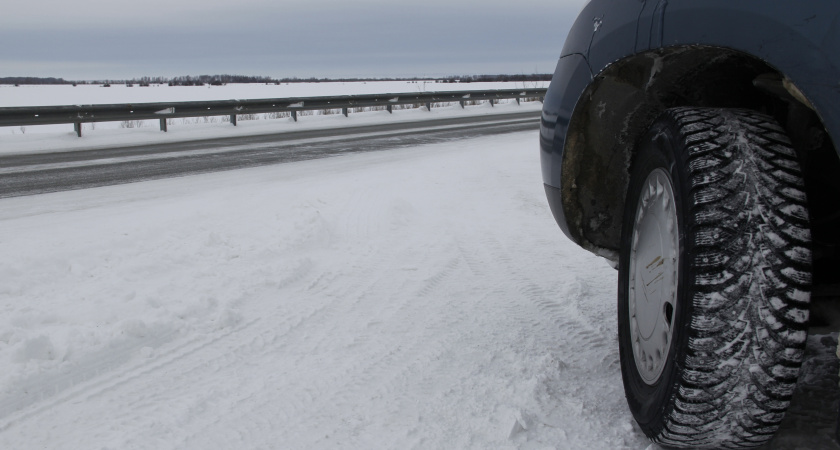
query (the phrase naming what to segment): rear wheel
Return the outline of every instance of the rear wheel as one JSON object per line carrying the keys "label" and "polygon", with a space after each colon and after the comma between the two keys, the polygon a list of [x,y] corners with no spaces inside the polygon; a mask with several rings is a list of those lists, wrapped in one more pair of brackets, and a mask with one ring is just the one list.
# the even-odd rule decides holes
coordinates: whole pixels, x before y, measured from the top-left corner
{"label": "rear wheel", "polygon": [[646,435],[660,444],[682,447],[738,447],[762,445],[773,436],[788,406],[801,366],[806,338],[811,276],[810,232],[802,176],[788,138],[772,118],[751,111],[701,108],[678,108],[665,111],[642,139],[633,165],[624,216],[619,271],[618,307],[621,366],[627,399],[632,413]]}

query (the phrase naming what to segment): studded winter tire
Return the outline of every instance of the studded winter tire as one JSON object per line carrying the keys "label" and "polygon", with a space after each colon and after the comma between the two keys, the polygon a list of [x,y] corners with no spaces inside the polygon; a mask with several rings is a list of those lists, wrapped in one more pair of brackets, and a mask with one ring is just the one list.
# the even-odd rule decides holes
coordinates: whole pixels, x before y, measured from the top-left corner
{"label": "studded winter tire", "polygon": [[619,270],[618,308],[621,367],[628,405],[642,430],[650,439],[665,446],[705,448],[752,447],[766,443],[777,430],[791,399],[804,353],[809,309],[811,274],[810,234],[804,186],[796,155],[782,128],[771,118],[751,111],[705,108],[675,108],[663,113],[640,141],[633,163],[623,222]]}

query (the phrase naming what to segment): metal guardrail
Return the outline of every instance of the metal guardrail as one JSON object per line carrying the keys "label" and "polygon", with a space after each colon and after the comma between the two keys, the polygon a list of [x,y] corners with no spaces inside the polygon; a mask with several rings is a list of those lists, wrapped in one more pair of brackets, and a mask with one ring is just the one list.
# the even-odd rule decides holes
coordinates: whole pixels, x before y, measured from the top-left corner
{"label": "metal guardrail", "polygon": [[167,132],[167,119],[176,118],[218,116],[230,116],[230,122],[236,126],[237,115],[282,112],[288,112],[296,122],[299,111],[338,109],[347,117],[350,108],[369,107],[385,107],[390,113],[394,105],[423,104],[430,110],[433,103],[460,103],[463,108],[467,101],[488,101],[493,105],[498,100],[515,98],[518,104],[522,98],[538,98],[542,101],[546,92],[546,88],[527,89],[466,91],[356,95],[325,97],[298,97],[269,99],[121,104],[73,105],[59,106],[15,107],[0,107],[0,126],[17,126],[59,124],[73,124],[78,137],[82,136],[82,123],[136,120],[160,120],[160,129]]}

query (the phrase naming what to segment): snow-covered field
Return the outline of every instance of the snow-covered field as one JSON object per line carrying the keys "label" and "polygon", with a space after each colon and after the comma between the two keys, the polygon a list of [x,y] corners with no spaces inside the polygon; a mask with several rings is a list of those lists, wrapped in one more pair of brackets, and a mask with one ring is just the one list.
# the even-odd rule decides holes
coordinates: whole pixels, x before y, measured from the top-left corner
{"label": "snow-covered field", "polygon": [[[542,103],[535,101],[521,103],[504,100],[493,108],[487,103],[469,105],[463,110],[459,105],[435,106],[430,112],[424,108],[396,110],[391,115],[386,111],[371,111],[352,113],[347,118],[340,114],[324,115],[322,111],[303,112],[296,123],[290,118],[273,118],[266,114],[240,118],[236,127],[226,123],[226,116],[172,119],[167,132],[160,132],[158,121],[83,123],[83,138],[77,137],[71,124],[12,127],[0,127],[0,154],[63,151],[168,142],[175,142],[314,129],[348,127],[372,124],[420,121],[472,115],[490,115],[541,109]],[[270,98],[402,92],[491,89],[514,89],[526,87],[547,87],[547,83],[468,83],[462,84],[407,82],[295,83],[286,85],[234,84],[223,86],[173,86],[127,87],[119,84],[106,89],[96,85],[18,86],[0,85],[0,106],[25,106],[71,104],[117,103]]]}
{"label": "snow-covered field", "polygon": [[549,82],[498,82],[476,83],[436,83],[432,81],[383,81],[379,82],[339,82],[264,84],[260,83],[244,84],[231,84],[220,86],[180,86],[154,85],[144,87],[115,84],[107,88],[97,85],[20,85],[0,85],[0,107],[136,103],[151,102],[174,102],[212,100],[278,98],[393,93],[411,93],[440,91],[539,88],[548,87]]}
{"label": "snow-covered field", "polygon": [[[644,449],[650,446],[635,426],[625,404],[618,362],[614,306],[616,272],[603,261],[566,240],[553,222],[540,185],[537,134],[529,132],[134,184],[0,200],[0,421],[0,448],[141,449],[320,448],[475,448]],[[792,413],[773,448],[830,448],[837,394],[832,338],[816,336]]]}

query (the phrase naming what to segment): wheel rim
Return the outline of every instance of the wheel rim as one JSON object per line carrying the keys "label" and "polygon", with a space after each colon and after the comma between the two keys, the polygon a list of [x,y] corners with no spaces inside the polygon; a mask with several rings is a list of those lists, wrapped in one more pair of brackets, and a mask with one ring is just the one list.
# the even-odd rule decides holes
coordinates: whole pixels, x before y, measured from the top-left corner
{"label": "wheel rim", "polygon": [[676,209],[672,184],[669,175],[660,167],[649,174],[643,186],[636,208],[629,264],[629,280],[628,293],[630,332],[636,369],[644,382],[651,385],[658,381],[663,372],[673,335],[673,322],[677,307],[677,274],[679,251],[679,241]]}

